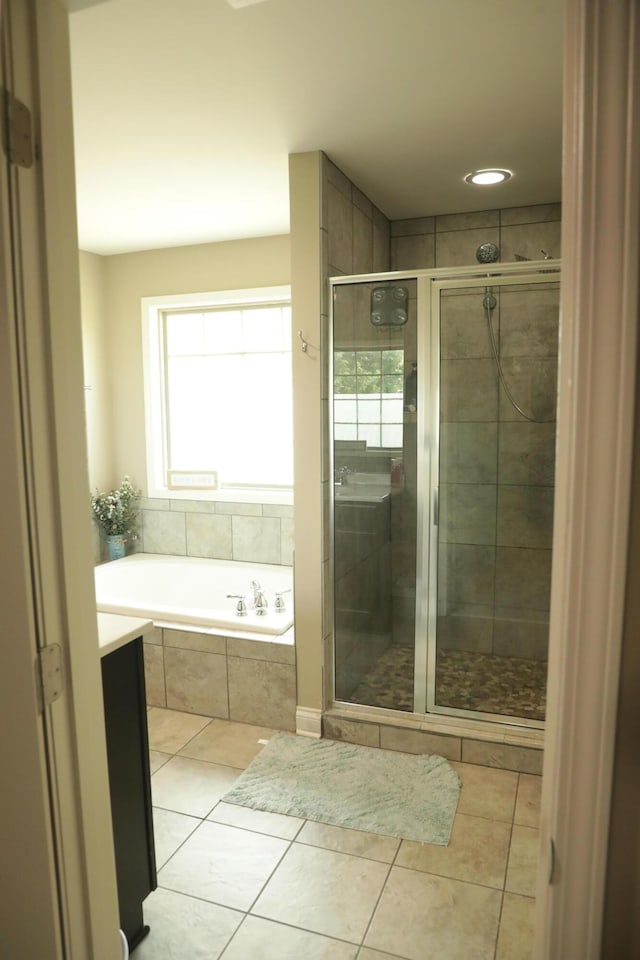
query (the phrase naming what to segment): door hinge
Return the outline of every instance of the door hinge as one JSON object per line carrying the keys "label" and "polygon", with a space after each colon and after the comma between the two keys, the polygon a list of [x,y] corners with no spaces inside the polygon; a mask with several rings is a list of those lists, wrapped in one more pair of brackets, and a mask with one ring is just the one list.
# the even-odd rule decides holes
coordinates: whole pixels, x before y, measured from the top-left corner
{"label": "door hinge", "polygon": [[61,695],[64,689],[64,678],[62,668],[62,653],[60,645],[52,644],[39,649],[38,656],[40,681],[43,709],[57,700]]}
{"label": "door hinge", "polygon": [[549,837],[548,850],[548,872],[547,881],[549,885],[553,884],[556,864],[556,856],[555,845],[553,839]]}
{"label": "door hinge", "polygon": [[10,163],[27,168],[32,166],[34,155],[31,114],[27,106],[6,90],[0,87],[0,105],[2,125],[2,147]]}

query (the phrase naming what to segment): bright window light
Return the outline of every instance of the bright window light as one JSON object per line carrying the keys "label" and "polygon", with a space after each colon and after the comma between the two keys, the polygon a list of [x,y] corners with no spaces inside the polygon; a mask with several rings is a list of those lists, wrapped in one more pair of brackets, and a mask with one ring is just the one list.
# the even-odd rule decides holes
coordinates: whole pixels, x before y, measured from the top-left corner
{"label": "bright window light", "polygon": [[288,287],[267,290],[239,291],[179,298],[161,298],[143,301],[143,328],[145,335],[145,393],[149,496],[187,496],[170,488],[168,472],[203,473],[214,470],[218,479],[218,491],[192,488],[191,496],[197,499],[269,500],[293,489],[293,463],[291,343],[291,307]]}

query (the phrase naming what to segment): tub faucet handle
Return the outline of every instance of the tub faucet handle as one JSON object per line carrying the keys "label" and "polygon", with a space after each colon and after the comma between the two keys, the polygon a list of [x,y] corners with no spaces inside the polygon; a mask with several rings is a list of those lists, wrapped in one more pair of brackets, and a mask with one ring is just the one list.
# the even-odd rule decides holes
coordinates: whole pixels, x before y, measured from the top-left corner
{"label": "tub faucet handle", "polygon": [[276,592],[275,595],[276,599],[275,600],[274,607],[276,612],[283,612],[285,609],[285,602],[283,598],[283,595],[291,592],[291,588]]}
{"label": "tub faucet handle", "polygon": [[247,609],[245,599],[245,595],[241,595],[227,594],[227,598],[233,598],[238,600],[238,603],[236,605],[236,615],[240,617],[247,615]]}

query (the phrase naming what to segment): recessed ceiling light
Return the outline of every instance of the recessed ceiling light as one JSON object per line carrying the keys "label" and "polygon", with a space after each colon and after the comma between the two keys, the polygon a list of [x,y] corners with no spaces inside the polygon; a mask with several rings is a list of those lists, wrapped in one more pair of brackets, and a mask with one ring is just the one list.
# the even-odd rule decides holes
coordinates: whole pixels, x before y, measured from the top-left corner
{"label": "recessed ceiling light", "polygon": [[492,169],[476,170],[463,178],[468,183],[479,185],[491,185],[503,182],[511,178],[512,174],[510,171],[503,169]]}

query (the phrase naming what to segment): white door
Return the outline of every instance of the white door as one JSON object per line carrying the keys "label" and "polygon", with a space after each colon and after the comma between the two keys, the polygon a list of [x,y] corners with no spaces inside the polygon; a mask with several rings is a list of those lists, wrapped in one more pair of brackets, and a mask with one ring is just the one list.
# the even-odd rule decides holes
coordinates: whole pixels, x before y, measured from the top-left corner
{"label": "white door", "polygon": [[[1,0],[0,81],[3,91],[3,124],[0,156],[0,596],[2,604],[0,691],[0,957],[15,960],[116,960],[120,955],[92,570],[82,395],[82,376],[66,12],[56,0]],[[55,658],[50,689],[61,695],[48,705],[40,692],[38,665],[41,650]]]}

